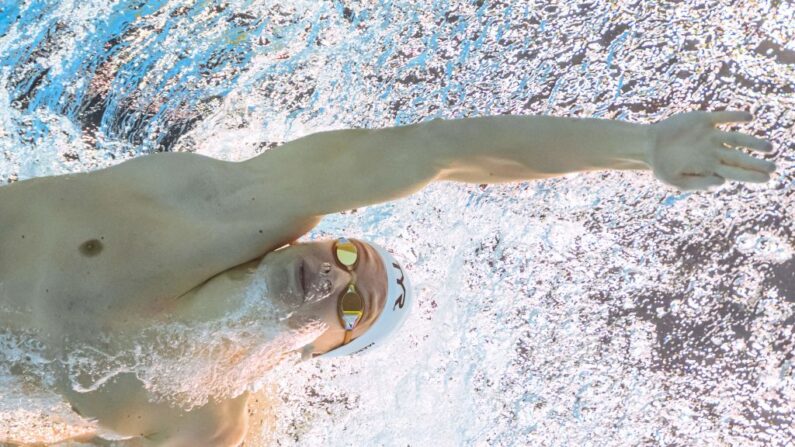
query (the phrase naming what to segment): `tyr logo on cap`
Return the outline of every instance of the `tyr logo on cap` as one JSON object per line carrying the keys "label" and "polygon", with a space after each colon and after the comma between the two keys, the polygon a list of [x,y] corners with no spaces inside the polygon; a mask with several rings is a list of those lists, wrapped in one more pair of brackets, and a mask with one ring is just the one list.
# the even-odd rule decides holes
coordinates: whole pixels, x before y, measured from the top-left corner
{"label": "tyr logo on cap", "polygon": [[405,277],[401,267],[397,263],[393,262],[392,265],[401,272],[401,276],[396,281],[401,288],[402,292],[395,301],[393,307],[393,312],[398,306],[402,309],[405,303],[405,298],[406,292],[404,284]]}

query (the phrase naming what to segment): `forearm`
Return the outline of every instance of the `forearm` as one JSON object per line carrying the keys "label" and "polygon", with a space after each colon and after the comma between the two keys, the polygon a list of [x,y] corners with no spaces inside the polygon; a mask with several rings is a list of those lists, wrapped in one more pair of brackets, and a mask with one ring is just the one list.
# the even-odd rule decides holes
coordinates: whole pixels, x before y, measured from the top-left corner
{"label": "forearm", "polygon": [[623,170],[648,170],[647,149],[650,145],[648,125],[614,120],[544,116],[501,115],[449,120],[435,120],[424,123],[426,145],[442,159],[441,164],[447,167],[438,179],[477,183],[495,183],[548,178],[574,172],[610,169]]}

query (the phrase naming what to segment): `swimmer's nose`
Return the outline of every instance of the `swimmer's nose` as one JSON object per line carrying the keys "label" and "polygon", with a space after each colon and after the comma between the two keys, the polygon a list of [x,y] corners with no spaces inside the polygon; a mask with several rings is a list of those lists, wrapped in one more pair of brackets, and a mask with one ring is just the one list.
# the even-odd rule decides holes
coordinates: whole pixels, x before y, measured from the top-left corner
{"label": "swimmer's nose", "polygon": [[306,277],[307,288],[305,291],[307,295],[313,294],[315,299],[320,299],[335,293],[339,293],[345,286],[347,272],[339,269],[335,264],[325,261],[319,263],[305,262],[305,269],[304,273]]}
{"label": "swimmer's nose", "polygon": [[351,272],[335,263],[324,261],[313,269],[313,276],[314,282],[321,288],[322,292],[333,295],[340,294],[355,277],[355,272]]}

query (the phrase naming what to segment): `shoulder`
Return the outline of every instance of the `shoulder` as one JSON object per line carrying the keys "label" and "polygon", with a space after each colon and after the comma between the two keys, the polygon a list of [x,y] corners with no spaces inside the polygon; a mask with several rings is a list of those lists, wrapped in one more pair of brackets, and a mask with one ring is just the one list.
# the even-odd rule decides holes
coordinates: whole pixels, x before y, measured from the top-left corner
{"label": "shoulder", "polygon": [[174,197],[178,199],[195,196],[221,195],[226,192],[224,187],[229,183],[229,179],[234,170],[234,163],[224,161],[192,153],[177,152],[179,153],[156,153],[135,158],[106,169],[90,172],[86,180],[112,189],[133,190],[142,194],[148,193],[155,198],[163,198]]}
{"label": "shoulder", "polygon": [[137,157],[106,168],[76,173],[31,178],[0,188],[0,207],[12,207],[18,210],[23,203],[27,204],[23,209],[30,211],[33,204],[50,211],[63,206],[70,208],[76,205],[87,205],[105,199],[115,200],[121,198],[143,199],[150,203],[161,201],[172,201],[198,194],[221,195],[231,170],[231,163],[191,153],[157,153]]}

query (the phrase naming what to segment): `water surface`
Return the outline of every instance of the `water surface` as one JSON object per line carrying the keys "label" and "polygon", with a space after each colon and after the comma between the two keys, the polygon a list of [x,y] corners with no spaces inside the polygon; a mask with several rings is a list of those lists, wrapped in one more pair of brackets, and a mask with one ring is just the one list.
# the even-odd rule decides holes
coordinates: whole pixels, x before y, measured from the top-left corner
{"label": "water surface", "polygon": [[[545,2],[436,1],[419,4],[397,1],[123,1],[0,1],[0,184],[46,175],[93,170],[157,151],[190,151],[227,160],[242,160],[309,133],[336,128],[397,126],[440,118],[511,114],[606,118],[651,123],[688,110],[750,110],[757,118],[750,124],[723,127],[772,140],[779,170],[765,185],[728,183],[714,193],[680,193],[655,180],[650,172],[593,172],[525,183],[486,186],[439,183],[403,200],[329,216],[306,239],[344,234],[367,238],[392,248],[406,263],[419,292],[417,309],[393,343],[363,360],[314,361],[273,382],[266,393],[280,405],[255,407],[248,443],[257,445],[439,445],[711,445],[788,445],[795,439],[793,201],[792,125],[795,120],[795,7],[788,1]],[[2,386],[5,429],[10,430],[16,389]],[[44,397],[24,410],[36,411],[53,402]],[[38,437],[28,425],[15,433]]]}

